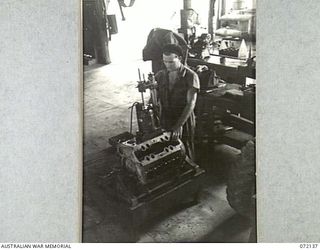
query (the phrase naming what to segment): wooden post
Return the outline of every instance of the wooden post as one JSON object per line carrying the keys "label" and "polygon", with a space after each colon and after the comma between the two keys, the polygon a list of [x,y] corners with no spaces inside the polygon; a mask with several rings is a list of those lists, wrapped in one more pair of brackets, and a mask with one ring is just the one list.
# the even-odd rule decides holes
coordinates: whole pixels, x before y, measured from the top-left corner
{"label": "wooden post", "polygon": [[183,9],[180,10],[180,24],[181,26],[179,30],[179,33],[183,33],[184,35],[185,40],[188,41],[189,33],[190,33],[190,29],[188,23],[188,18],[190,14],[192,11],[191,0],[183,0]]}
{"label": "wooden post", "polygon": [[208,23],[208,33],[211,35],[212,39],[214,34],[213,23],[215,10],[214,7],[216,0],[210,0],[209,2],[209,6]]}
{"label": "wooden post", "polygon": [[183,4],[184,8],[183,6],[184,10],[187,10],[193,8],[191,6],[191,2],[193,1],[189,0],[184,0]]}
{"label": "wooden post", "polygon": [[188,28],[188,18],[190,10],[191,8],[192,10],[191,1],[192,0],[183,0],[183,10],[180,11],[181,25],[181,29],[183,29],[185,34],[186,34],[186,32],[185,30],[189,29]]}
{"label": "wooden post", "polygon": [[108,64],[111,63],[108,44],[109,41],[106,24],[107,26],[107,13],[106,13],[109,2],[109,1],[100,0],[96,0],[97,20],[98,25],[97,29],[98,29],[97,35],[98,33],[97,42],[97,49],[96,47],[97,53],[97,57],[98,63],[104,64]]}
{"label": "wooden post", "polygon": [[226,0],[221,0],[221,15],[222,17],[225,13],[226,7]]}
{"label": "wooden post", "polygon": [[218,12],[217,16],[216,29],[217,29],[221,28],[221,24],[220,17],[224,15],[225,13],[226,4],[225,0],[218,0],[218,9],[217,14]]}

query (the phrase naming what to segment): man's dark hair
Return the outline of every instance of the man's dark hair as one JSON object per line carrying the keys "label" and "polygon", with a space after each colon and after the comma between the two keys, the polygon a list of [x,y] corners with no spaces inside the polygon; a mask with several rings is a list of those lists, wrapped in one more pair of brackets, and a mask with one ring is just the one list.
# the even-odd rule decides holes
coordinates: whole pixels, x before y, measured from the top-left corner
{"label": "man's dark hair", "polygon": [[179,56],[183,57],[183,51],[181,47],[179,45],[175,44],[168,44],[164,46],[162,50],[162,53],[166,55],[169,55],[173,53]]}

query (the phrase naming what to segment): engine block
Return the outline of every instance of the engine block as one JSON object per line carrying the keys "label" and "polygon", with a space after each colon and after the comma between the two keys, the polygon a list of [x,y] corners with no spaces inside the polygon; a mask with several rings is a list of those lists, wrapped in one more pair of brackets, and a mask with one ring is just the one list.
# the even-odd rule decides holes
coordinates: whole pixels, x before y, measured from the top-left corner
{"label": "engine block", "polygon": [[177,173],[182,166],[186,156],[185,153],[185,149],[183,144],[180,140],[174,141],[170,140],[170,132],[163,132],[162,134],[149,140],[139,143],[136,142],[135,138],[117,144],[117,151],[121,158],[122,166],[123,167],[132,174],[136,175],[141,184],[149,184],[161,179],[173,177]]}

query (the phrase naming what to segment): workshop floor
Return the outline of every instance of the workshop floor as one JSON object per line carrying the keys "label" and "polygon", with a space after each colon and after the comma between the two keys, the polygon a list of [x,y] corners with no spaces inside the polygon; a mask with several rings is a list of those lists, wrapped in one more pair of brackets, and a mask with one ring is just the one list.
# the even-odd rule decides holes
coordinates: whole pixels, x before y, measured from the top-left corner
{"label": "workshop floor", "polygon": [[102,179],[115,164],[119,164],[118,159],[108,143],[108,138],[129,130],[129,107],[135,101],[139,101],[141,97],[135,86],[138,79],[138,67],[143,73],[148,74],[151,68],[149,62],[133,61],[125,64],[112,64],[104,66],[85,66],[84,71],[84,193],[83,242],[209,242],[248,242],[251,228],[247,220],[234,212],[226,200],[226,187],[223,181],[213,174],[206,174],[198,204],[190,204],[170,210],[167,214],[160,217],[151,224],[145,226],[134,241],[120,222],[118,208],[112,203],[100,184]]}

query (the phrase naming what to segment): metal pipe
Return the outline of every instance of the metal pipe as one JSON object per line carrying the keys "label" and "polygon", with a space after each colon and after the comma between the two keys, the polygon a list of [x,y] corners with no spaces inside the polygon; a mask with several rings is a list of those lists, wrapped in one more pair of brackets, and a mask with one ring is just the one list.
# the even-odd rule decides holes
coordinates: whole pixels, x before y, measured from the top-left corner
{"label": "metal pipe", "polygon": [[141,96],[143,109],[145,108],[145,105],[143,92],[141,92]]}

